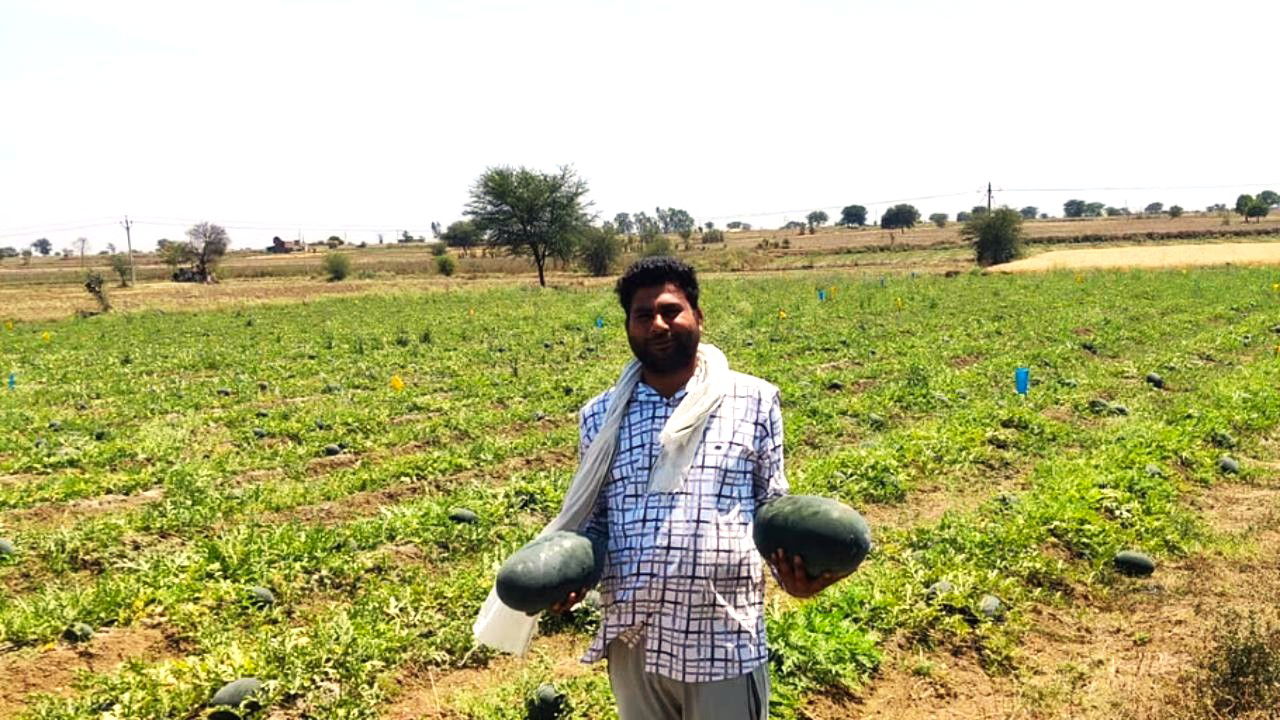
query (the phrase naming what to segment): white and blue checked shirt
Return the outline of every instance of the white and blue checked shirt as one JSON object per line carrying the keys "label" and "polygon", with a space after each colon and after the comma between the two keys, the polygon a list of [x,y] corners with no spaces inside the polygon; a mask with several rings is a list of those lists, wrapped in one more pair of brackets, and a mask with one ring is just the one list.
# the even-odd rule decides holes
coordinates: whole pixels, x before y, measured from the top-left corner
{"label": "white and blue checked shirt", "polygon": [[[601,586],[603,621],[582,662],[602,660],[610,642],[645,643],[645,671],[683,682],[708,682],[736,677],[752,671],[766,661],[763,563],[751,536],[756,509],[789,491],[784,473],[782,420],[778,388],[758,378],[733,371],[731,389],[710,417],[686,479],[675,493],[647,493],[650,472],[658,456],[660,430],[686,394],[683,388],[668,400],[641,381],[636,386],[619,429],[617,451],[586,532],[593,536],[607,535],[607,556]],[[612,398],[613,387],[588,402],[580,412],[580,458],[598,432]]]}

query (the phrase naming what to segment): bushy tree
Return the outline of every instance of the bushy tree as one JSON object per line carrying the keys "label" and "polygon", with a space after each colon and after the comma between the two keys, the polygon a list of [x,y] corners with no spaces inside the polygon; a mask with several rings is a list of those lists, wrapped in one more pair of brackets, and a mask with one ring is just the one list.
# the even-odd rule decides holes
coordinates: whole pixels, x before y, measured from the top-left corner
{"label": "bushy tree", "polygon": [[461,220],[452,223],[441,233],[439,237],[447,247],[459,248],[465,255],[470,256],[471,249],[479,245],[483,240],[483,235],[472,221],[466,220]]}
{"label": "bushy tree", "polygon": [[42,256],[48,256],[52,251],[52,243],[46,238],[39,238],[32,243],[31,247]]}
{"label": "bushy tree", "polygon": [[436,257],[435,262],[436,268],[438,273],[446,277],[452,276],[455,273],[457,265],[455,260],[452,256],[446,255]]}
{"label": "bushy tree", "polygon": [[1037,207],[1033,206],[1025,206],[1019,212],[1024,220],[1028,220],[1035,219],[1037,216],[1039,211]]}
{"label": "bushy tree", "polygon": [[326,240],[326,244],[330,249],[334,249],[343,245],[345,243],[341,237],[333,235]]}
{"label": "bushy tree", "polygon": [[961,223],[968,222],[972,218],[972,214],[968,211],[959,211],[956,216],[956,221]]}
{"label": "bushy tree", "polygon": [[706,244],[725,243],[725,235],[723,231],[718,229],[711,229],[704,233],[702,237],[702,243]]}
{"label": "bushy tree", "polygon": [[1063,206],[1064,217],[1069,218],[1076,218],[1083,217],[1087,203],[1083,200],[1077,199],[1072,199],[1065,202]]}
{"label": "bushy tree", "polygon": [[856,226],[859,227],[865,226],[867,221],[867,210],[864,206],[858,205],[851,205],[843,208],[841,212],[841,217],[837,224],[841,226],[850,227]]}
{"label": "bushy tree", "polygon": [[1184,209],[1180,206],[1176,205],[1172,205],[1168,210],[1168,212],[1171,218],[1178,218],[1184,213]]}
{"label": "bushy tree", "polygon": [[1258,194],[1256,199],[1268,207],[1275,207],[1280,204],[1280,194],[1270,190],[1264,190]]}
{"label": "bushy tree", "polygon": [[820,210],[816,210],[809,213],[806,218],[810,230],[810,234],[814,234],[815,228],[824,225],[829,219],[829,215],[824,211]]}
{"label": "bushy tree", "polygon": [[961,232],[962,237],[972,242],[977,263],[983,267],[1009,262],[1021,256],[1023,252],[1022,231],[1023,218],[1019,212],[1007,207],[1003,207],[988,213],[973,216],[965,225]]}
{"label": "bushy tree", "polygon": [[124,254],[118,253],[110,256],[110,265],[113,271],[118,275],[120,287],[128,287],[129,283],[130,266],[128,257]]}
{"label": "bushy tree", "polygon": [[351,260],[348,254],[332,250],[326,253],[323,262],[324,269],[328,276],[329,281],[334,282],[338,282],[345,279],[349,276],[351,268]]}
{"label": "bushy tree", "polygon": [[880,224],[883,229],[912,228],[920,219],[920,213],[913,205],[903,203],[893,206],[882,215]]}
{"label": "bushy tree", "polygon": [[976,205],[972,207],[970,212],[971,216],[976,216],[988,213],[989,209],[984,205]]}
{"label": "bushy tree", "polygon": [[554,173],[543,173],[525,168],[497,167],[486,170],[473,186],[466,213],[473,218],[477,228],[488,236],[491,245],[506,248],[512,255],[531,255],[537,268],[540,285],[545,287],[545,265],[548,258],[566,259],[572,256],[575,240],[588,222],[586,211],[589,204],[585,199],[587,184],[567,165]]}
{"label": "bushy tree", "polygon": [[218,225],[201,221],[186,231],[188,252],[196,279],[202,282],[214,281],[213,270],[226,252],[230,241],[225,229]]}
{"label": "bushy tree", "polygon": [[582,263],[591,274],[598,277],[609,275],[621,255],[621,244],[618,239],[616,231],[613,225],[606,223],[601,227],[589,226],[584,229],[579,246],[579,256]]}
{"label": "bushy tree", "polygon": [[624,212],[620,212],[615,215],[613,223],[616,230],[624,235],[629,235],[633,233],[635,229],[634,224],[629,213]]}
{"label": "bushy tree", "polygon": [[1163,211],[1163,203],[1159,202],[1151,202],[1144,209],[1144,213],[1149,214],[1161,214]]}
{"label": "bushy tree", "polygon": [[934,213],[929,216],[930,221],[940,228],[945,227],[949,216],[945,213]]}
{"label": "bushy tree", "polygon": [[1085,205],[1084,212],[1084,217],[1102,217],[1104,209],[1104,204],[1099,202],[1090,202]]}

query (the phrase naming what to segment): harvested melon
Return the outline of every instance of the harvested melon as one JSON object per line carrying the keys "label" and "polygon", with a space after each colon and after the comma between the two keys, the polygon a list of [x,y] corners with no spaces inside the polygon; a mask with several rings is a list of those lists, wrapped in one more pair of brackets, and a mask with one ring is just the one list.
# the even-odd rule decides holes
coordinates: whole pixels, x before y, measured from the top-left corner
{"label": "harvested melon", "polygon": [[870,550],[871,538],[868,524],[855,510],[833,499],[806,495],[788,495],[770,502],[757,512],[753,535],[756,547],[765,558],[771,558],[780,547],[789,556],[801,556],[808,576],[817,577],[824,573],[845,574],[856,569]]}
{"label": "harvested melon", "polygon": [[209,720],[239,720],[240,715],[235,712],[224,708],[231,708],[244,713],[250,713],[259,708],[260,704],[253,696],[261,690],[262,684],[256,677],[243,677],[228,683],[218,690],[210,700],[208,705],[220,708],[209,716]]}
{"label": "harvested melon", "polygon": [[598,583],[603,572],[605,551],[603,543],[595,543],[584,535],[569,531],[556,531],[535,539],[515,552],[503,563],[497,575],[496,590],[501,601],[509,607],[532,615],[542,611],[566,599],[570,593],[592,587]]}
{"label": "harvested melon", "polygon": [[1145,577],[1151,575],[1155,569],[1154,560],[1147,555],[1138,551],[1126,550],[1117,553],[1113,559],[1113,564],[1118,573],[1133,577]]}
{"label": "harvested melon", "polygon": [[553,685],[548,683],[539,686],[526,701],[526,719],[531,720],[556,720],[564,716],[568,709],[568,697]]}
{"label": "harvested melon", "polygon": [[448,519],[456,523],[473,524],[477,523],[479,519],[478,515],[472,510],[465,508],[458,507],[452,508],[448,511]]}

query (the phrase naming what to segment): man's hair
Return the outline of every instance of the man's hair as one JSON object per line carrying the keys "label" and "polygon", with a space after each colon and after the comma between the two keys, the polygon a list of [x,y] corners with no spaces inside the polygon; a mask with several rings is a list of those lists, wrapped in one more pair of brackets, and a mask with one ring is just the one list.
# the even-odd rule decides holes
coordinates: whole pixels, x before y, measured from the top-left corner
{"label": "man's hair", "polygon": [[630,265],[618,280],[615,288],[625,315],[629,317],[630,306],[635,295],[641,288],[664,285],[670,282],[681,289],[693,309],[698,310],[699,287],[694,268],[671,256],[654,256],[640,259]]}

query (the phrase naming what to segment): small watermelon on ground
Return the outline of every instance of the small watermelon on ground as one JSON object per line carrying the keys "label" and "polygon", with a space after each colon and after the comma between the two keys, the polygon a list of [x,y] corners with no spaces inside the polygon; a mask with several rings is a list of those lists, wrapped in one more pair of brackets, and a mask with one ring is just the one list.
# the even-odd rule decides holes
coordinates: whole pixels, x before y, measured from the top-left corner
{"label": "small watermelon on ground", "polygon": [[526,701],[526,720],[555,720],[565,716],[569,709],[568,697],[551,684],[547,683],[539,686]]}
{"label": "small watermelon on ground", "polygon": [[1132,550],[1126,550],[1117,553],[1113,559],[1113,564],[1118,573],[1132,577],[1148,577],[1155,571],[1155,563],[1153,559],[1144,553]]}
{"label": "small watermelon on ground", "polygon": [[327,456],[335,456],[341,454],[342,448],[337,444],[326,444],[323,449],[323,453]]}
{"label": "small watermelon on ground", "polygon": [[448,512],[448,519],[457,523],[474,524],[479,521],[478,515],[470,509],[458,507],[459,508],[451,508]]}
{"label": "small watermelon on ground", "polygon": [[11,556],[16,554],[16,547],[12,540],[8,538],[0,538],[0,557],[4,557]]}
{"label": "small watermelon on ground", "polygon": [[982,597],[979,604],[979,609],[982,615],[987,618],[993,620],[998,620],[1003,616],[1005,608],[1001,600],[997,597],[988,593]]}
{"label": "small watermelon on ground", "polygon": [[1240,466],[1237,460],[1228,456],[1224,456],[1219,459],[1217,464],[1220,471],[1226,474],[1238,474],[1240,471]]}
{"label": "small watermelon on ground", "polygon": [[87,624],[82,622],[78,622],[71,625],[64,630],[62,637],[69,642],[74,643],[83,643],[88,641],[92,636],[94,632],[93,628]]}
{"label": "small watermelon on ground", "polygon": [[955,591],[954,585],[950,582],[946,580],[941,580],[934,583],[927,588],[925,592],[926,600],[933,602],[943,596],[951,593]]}
{"label": "small watermelon on ground", "polygon": [[1155,477],[1163,477],[1164,474],[1162,469],[1157,464],[1147,464],[1144,469],[1144,471],[1148,476]]}
{"label": "small watermelon on ground", "polygon": [[1237,440],[1228,432],[1219,430],[1214,432],[1211,437],[1212,443],[1219,448],[1228,449],[1234,449],[1237,445]]}
{"label": "small watermelon on ground", "polygon": [[496,590],[501,601],[509,607],[533,615],[567,599],[569,593],[594,587],[602,575],[605,551],[603,543],[595,543],[584,535],[568,531],[556,531],[535,539],[515,552],[503,563],[497,575]]}
{"label": "small watermelon on ground", "polygon": [[[260,704],[254,696],[262,689],[262,682],[252,676],[238,679],[226,684],[215,693],[208,703],[211,707],[221,708],[209,716],[209,720],[237,720],[241,718],[240,712],[250,713],[259,708]],[[224,708],[231,708],[236,711],[229,711]]]}
{"label": "small watermelon on ground", "polygon": [[256,586],[249,589],[248,598],[249,603],[255,607],[262,608],[270,607],[276,603],[276,598],[274,594],[270,589],[260,586]]}
{"label": "small watermelon on ground", "polygon": [[815,578],[826,572],[844,574],[856,570],[871,548],[870,530],[864,519],[853,509],[833,499],[807,495],[788,495],[770,502],[757,512],[753,536],[756,547],[767,560],[780,548],[789,556],[801,556],[807,574]]}
{"label": "small watermelon on ground", "polygon": [[259,427],[255,427],[252,431],[255,438],[261,439],[266,437],[268,433],[266,429]]}
{"label": "small watermelon on ground", "polygon": [[1160,389],[1165,388],[1165,380],[1158,374],[1150,371],[1145,378],[1146,382],[1155,388]]}
{"label": "small watermelon on ground", "polygon": [[60,430],[62,426],[61,422],[57,420],[53,420],[48,423],[48,429],[55,432]]}
{"label": "small watermelon on ground", "polygon": [[1105,414],[1109,412],[1111,408],[1110,404],[1106,399],[1096,398],[1089,401],[1089,407],[1091,411],[1097,414]]}

